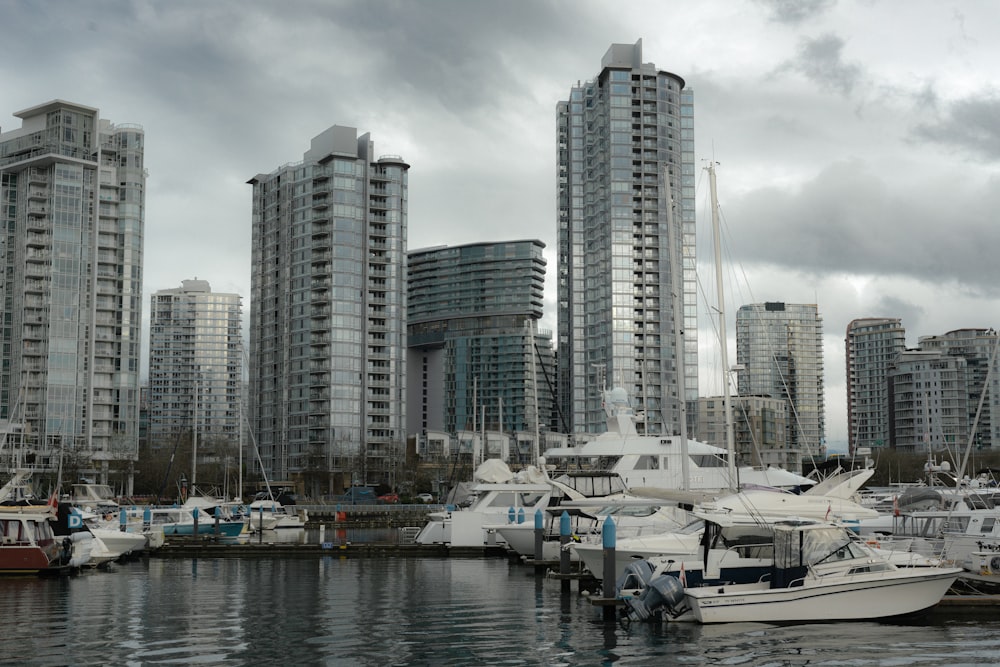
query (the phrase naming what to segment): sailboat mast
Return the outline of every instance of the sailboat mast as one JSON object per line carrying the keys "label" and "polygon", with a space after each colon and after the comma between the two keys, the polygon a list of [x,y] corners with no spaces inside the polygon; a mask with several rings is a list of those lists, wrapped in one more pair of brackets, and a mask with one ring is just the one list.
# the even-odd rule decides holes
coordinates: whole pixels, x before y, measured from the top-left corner
{"label": "sailboat mast", "polygon": [[198,438],[198,422],[199,400],[199,384],[197,379],[195,379],[194,388],[194,407],[192,435],[192,464],[191,469],[190,492],[192,496],[194,495],[196,483],[197,460]]}
{"label": "sailboat mast", "polygon": [[734,429],[730,393],[728,351],[728,344],[725,315],[723,278],[721,252],[721,237],[716,184],[715,164],[711,161],[708,166],[710,191],[716,278],[719,323],[718,323],[723,375],[723,396],[726,431],[726,441],[728,472],[734,490],[740,489],[736,471],[735,456]]}
{"label": "sailboat mast", "polygon": [[957,479],[962,480],[965,474],[975,438],[986,395],[990,391],[989,386],[1000,348],[1000,333],[996,333],[997,338],[987,366],[987,372],[983,382],[983,387],[980,394],[980,398],[973,423],[973,428],[970,430],[968,443],[962,460],[957,473]]}
{"label": "sailboat mast", "polygon": [[675,344],[675,371],[677,375],[678,399],[679,397],[681,472],[681,490],[688,490],[690,485],[690,461],[688,447],[686,411],[686,362],[683,332],[683,299],[682,292],[683,270],[682,265],[683,255],[673,217],[673,203],[672,190],[664,167],[661,173],[661,191],[665,193],[662,205],[666,212],[666,221],[670,256],[674,338]]}
{"label": "sailboat mast", "polygon": [[529,346],[529,351],[532,361],[532,384],[534,415],[534,435],[532,451],[532,462],[540,467],[540,432],[538,403],[537,364],[535,346],[535,328],[536,324],[534,320],[530,320],[525,323],[527,323],[530,337]]}
{"label": "sailboat mast", "polygon": [[244,445],[243,432],[243,398],[241,394],[239,401],[238,438],[238,476],[237,497],[242,503],[243,499],[243,449]]}

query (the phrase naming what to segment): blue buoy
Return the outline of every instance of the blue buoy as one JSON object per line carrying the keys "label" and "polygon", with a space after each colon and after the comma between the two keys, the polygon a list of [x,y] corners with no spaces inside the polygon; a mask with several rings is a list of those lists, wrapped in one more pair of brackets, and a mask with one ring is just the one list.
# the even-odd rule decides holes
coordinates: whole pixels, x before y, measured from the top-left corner
{"label": "blue buoy", "polygon": [[564,510],[560,517],[560,536],[564,536],[569,537],[572,533],[571,527],[572,528],[569,514]]}
{"label": "blue buoy", "polygon": [[508,510],[508,522],[511,524],[515,523],[515,510],[513,506],[510,506]]}
{"label": "blue buoy", "polygon": [[519,508],[517,515],[517,523],[519,524],[523,524],[525,520],[525,515],[524,510],[523,508]]}
{"label": "blue buoy", "polygon": [[537,509],[534,516],[534,528],[539,530],[544,528],[544,516],[541,509]]}

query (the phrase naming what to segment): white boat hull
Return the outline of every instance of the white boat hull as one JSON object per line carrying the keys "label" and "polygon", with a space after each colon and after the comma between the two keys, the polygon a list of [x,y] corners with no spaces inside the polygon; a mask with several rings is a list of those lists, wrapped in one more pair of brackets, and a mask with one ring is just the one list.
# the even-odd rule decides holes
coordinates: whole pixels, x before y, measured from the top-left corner
{"label": "white boat hull", "polygon": [[793,622],[855,620],[870,620],[915,614],[929,609],[938,603],[961,571],[955,568],[922,570],[901,570],[876,577],[843,577],[829,583],[808,583],[804,586],[770,589],[767,583],[686,589],[685,599],[697,621],[704,623],[749,622]]}
{"label": "white boat hull", "polygon": [[101,541],[113,560],[132,553],[145,550],[147,541],[144,535],[140,534],[107,529],[91,528],[91,532]]}
{"label": "white boat hull", "polygon": [[[512,550],[522,557],[535,558],[535,533],[533,524],[510,524],[506,525],[491,527],[507,545]],[[559,539],[548,538],[543,540],[542,560],[557,560],[561,558],[562,545]],[[580,559],[574,551],[570,550],[571,561],[576,562]]]}
{"label": "white boat hull", "polygon": [[447,544],[453,547],[469,547],[496,546],[504,544],[503,539],[494,531],[487,527],[497,524],[506,515],[506,511],[480,512],[472,510],[457,510],[453,512],[432,513],[428,521],[415,538],[416,544]]}
{"label": "white boat hull", "polygon": [[[615,578],[621,577],[628,565],[638,560],[655,558],[667,555],[681,557],[697,555],[701,536],[697,534],[678,535],[673,533],[663,533],[659,535],[642,536],[626,539],[616,545],[615,554]],[[603,577],[604,557],[603,542],[598,541],[573,544],[571,548],[583,562],[585,567],[597,577]]]}

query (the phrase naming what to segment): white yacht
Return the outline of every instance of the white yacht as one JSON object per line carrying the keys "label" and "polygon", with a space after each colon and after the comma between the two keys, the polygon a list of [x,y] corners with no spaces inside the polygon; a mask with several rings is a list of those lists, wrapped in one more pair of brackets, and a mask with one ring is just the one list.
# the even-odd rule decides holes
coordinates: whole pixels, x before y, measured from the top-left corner
{"label": "white yacht", "polygon": [[[767,526],[775,522],[792,516],[819,520],[838,521],[855,526],[859,521],[879,516],[875,510],[863,506],[855,500],[855,492],[873,474],[871,470],[841,473],[801,494],[796,494],[774,489],[749,489],[698,504],[697,509],[703,513],[712,513],[726,517],[728,521],[753,526]],[[621,576],[629,564],[642,559],[652,559],[667,554],[697,554],[704,530],[704,522],[695,518],[689,525],[675,531],[626,536],[615,544],[615,577]],[[603,543],[599,538],[572,544],[569,548],[575,552],[593,574],[599,577],[603,574]]]}
{"label": "white yacht", "polygon": [[[548,507],[543,514],[542,560],[559,560],[563,547],[561,541],[562,515],[565,511],[570,520],[571,544],[577,545],[583,541],[600,544],[602,527],[609,517],[614,520],[618,536],[637,537],[643,535],[660,534],[682,528],[684,512],[654,499],[624,498],[612,498],[599,501],[595,507],[579,508],[580,501]],[[509,548],[522,557],[535,558],[535,520],[533,514],[522,523],[513,522],[489,527],[505,541]],[[575,549],[569,549],[571,561],[581,560]]]}
{"label": "white yacht", "polygon": [[[545,451],[544,458],[551,475],[574,470],[615,472],[635,495],[647,495],[647,489],[688,490],[698,492],[734,491],[745,485],[785,488],[807,487],[813,485],[815,481],[780,468],[759,469],[748,466],[735,467],[737,479],[730,477],[727,449],[675,435],[640,435],[635,425],[639,418],[630,404],[627,392],[620,388],[605,390],[604,408],[607,420],[607,431],[579,446],[552,448]],[[685,468],[689,475],[684,478]]]}
{"label": "white yacht", "polygon": [[469,489],[470,495],[459,505],[449,504],[442,509],[429,513],[427,522],[414,539],[417,544],[445,544],[455,547],[479,547],[499,544],[495,531],[487,529],[491,525],[510,522],[510,515],[525,517],[533,514],[536,509],[544,509],[555,491],[544,472],[532,466],[516,474],[512,472],[506,464],[497,459],[489,459],[479,466],[474,474],[474,482]]}

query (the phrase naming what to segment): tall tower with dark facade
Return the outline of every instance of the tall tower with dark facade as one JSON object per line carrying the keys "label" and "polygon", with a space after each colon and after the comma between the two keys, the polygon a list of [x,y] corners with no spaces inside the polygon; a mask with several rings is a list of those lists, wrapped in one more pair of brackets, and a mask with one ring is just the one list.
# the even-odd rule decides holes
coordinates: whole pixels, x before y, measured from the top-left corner
{"label": "tall tower with dark facade", "polygon": [[[553,407],[553,390],[546,378],[552,378],[554,362],[550,332],[537,328],[542,314],[546,262],[542,253],[544,244],[536,239],[436,247],[410,251],[408,265],[408,421],[410,434],[418,435],[431,430],[452,433],[475,430],[476,426],[508,434],[522,432],[533,438],[534,432],[549,430]],[[521,462],[535,464],[528,452],[519,452]]]}

